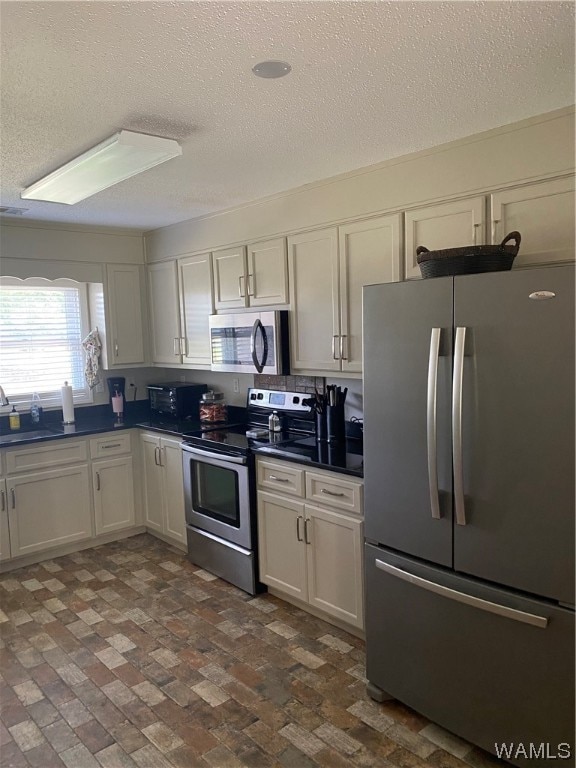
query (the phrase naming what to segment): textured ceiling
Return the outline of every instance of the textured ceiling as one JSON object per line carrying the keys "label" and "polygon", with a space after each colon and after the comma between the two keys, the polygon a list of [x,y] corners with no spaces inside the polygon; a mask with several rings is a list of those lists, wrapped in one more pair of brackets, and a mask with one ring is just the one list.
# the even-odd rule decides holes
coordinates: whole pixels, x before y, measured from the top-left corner
{"label": "textured ceiling", "polygon": [[[3,0],[0,5],[2,125],[0,139],[1,205],[29,208],[21,218],[148,230],[256,199],[320,179],[566,106],[574,102],[574,2],[465,2],[273,2],[101,2],[94,0],[67,2],[27,2]],[[20,200],[20,190],[121,128],[167,136],[182,142],[183,155],[72,206]],[[292,74],[278,81],[255,78],[250,67],[266,58],[284,59],[292,64]]]}

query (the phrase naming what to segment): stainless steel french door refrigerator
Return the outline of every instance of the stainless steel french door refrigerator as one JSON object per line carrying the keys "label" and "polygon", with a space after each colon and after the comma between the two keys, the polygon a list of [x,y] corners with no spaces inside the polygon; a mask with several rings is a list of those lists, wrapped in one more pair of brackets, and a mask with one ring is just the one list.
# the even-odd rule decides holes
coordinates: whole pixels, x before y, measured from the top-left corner
{"label": "stainless steel french door refrigerator", "polygon": [[543,765],[562,756],[561,765],[574,765],[574,422],[575,418],[574,365],[574,267],[562,266],[367,286],[364,290],[364,411],[366,634],[368,692],[379,701],[391,695],[447,729],[495,754],[506,744],[511,763]]}

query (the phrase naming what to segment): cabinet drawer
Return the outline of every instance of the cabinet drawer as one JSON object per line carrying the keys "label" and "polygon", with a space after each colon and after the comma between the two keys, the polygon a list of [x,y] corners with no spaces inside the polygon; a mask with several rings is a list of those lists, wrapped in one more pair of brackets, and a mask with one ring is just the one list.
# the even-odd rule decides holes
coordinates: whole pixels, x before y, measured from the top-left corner
{"label": "cabinet drawer", "polygon": [[72,441],[65,439],[51,441],[42,447],[34,447],[30,446],[12,450],[6,452],[6,469],[8,474],[21,472],[39,468],[44,468],[86,461],[87,453],[86,441]]}
{"label": "cabinet drawer", "polygon": [[119,454],[130,453],[131,449],[130,432],[125,432],[120,434],[114,434],[92,439],[90,441],[90,454],[92,459],[111,456]]}
{"label": "cabinet drawer", "polygon": [[304,497],[304,471],[296,466],[259,460],[257,466],[257,480],[259,488],[288,494],[300,497]]}
{"label": "cabinet drawer", "polygon": [[323,506],[328,505],[351,513],[362,514],[363,510],[363,485],[337,476],[324,475],[306,472],[306,499],[319,503]]}

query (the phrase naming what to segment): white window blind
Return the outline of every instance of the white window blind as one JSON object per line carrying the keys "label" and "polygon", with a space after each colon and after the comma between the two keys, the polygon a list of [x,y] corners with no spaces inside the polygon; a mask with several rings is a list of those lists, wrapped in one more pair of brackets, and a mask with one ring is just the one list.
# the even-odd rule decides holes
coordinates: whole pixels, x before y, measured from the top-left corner
{"label": "white window blind", "polygon": [[61,402],[60,389],[66,380],[73,388],[75,402],[92,402],[92,397],[84,377],[84,353],[81,342],[88,332],[87,300],[86,285],[69,280],[50,281],[42,279],[19,280],[14,278],[0,278],[0,382],[12,404],[27,404],[33,392],[38,392],[45,406],[59,406]]}

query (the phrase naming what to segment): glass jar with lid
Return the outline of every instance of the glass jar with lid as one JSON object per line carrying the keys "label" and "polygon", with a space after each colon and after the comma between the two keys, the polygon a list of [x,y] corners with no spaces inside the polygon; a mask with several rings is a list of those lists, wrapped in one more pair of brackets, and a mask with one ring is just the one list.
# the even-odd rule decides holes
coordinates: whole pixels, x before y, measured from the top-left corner
{"label": "glass jar with lid", "polygon": [[227,422],[227,404],[222,393],[218,393],[210,390],[202,395],[199,408],[199,413],[200,421],[202,426],[215,425]]}

